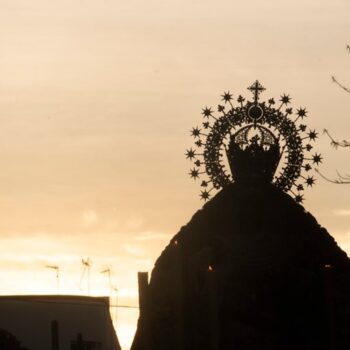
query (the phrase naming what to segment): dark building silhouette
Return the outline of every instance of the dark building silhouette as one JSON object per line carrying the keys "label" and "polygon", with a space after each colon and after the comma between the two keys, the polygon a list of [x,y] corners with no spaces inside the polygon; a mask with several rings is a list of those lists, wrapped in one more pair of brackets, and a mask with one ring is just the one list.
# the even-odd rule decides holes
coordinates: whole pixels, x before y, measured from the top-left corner
{"label": "dark building silhouette", "polygon": [[67,295],[23,295],[21,296],[0,296],[0,350],[121,350],[112,322],[109,310],[109,297],[94,297]]}
{"label": "dark building silhouette", "polygon": [[21,346],[21,343],[14,335],[7,331],[3,329],[0,329],[0,349],[3,350],[29,350],[26,348]]}
{"label": "dark building silhouette", "polygon": [[[303,145],[300,128],[287,120],[289,112],[285,114],[267,104],[258,102],[258,94],[264,89],[257,81],[250,89],[255,92],[254,101],[236,109],[232,108],[220,118],[216,118],[205,143],[204,161],[208,175],[215,188],[223,188],[218,194],[193,216],[189,223],[176,234],[156,262],[149,283],[145,274],[139,274],[140,298],[140,316],[132,350],[296,350],[350,350],[350,261],[345,252],[341,250],[328,232],[318,224],[314,217],[301,206],[303,185],[295,183],[300,177],[302,168],[310,170],[302,149],[311,147]],[[237,122],[238,130],[230,131],[226,151],[233,179],[226,184],[227,176],[222,172],[215,143],[223,141],[220,133],[226,134],[228,129]],[[284,158],[286,163],[277,179],[274,173]],[[313,186],[314,178],[308,175],[304,177],[306,185]],[[311,159],[317,165],[321,157],[317,152]],[[186,155],[190,158],[195,158],[196,152],[190,149]],[[195,167],[190,173],[195,179],[200,172]],[[312,130],[308,133],[310,141],[318,135]],[[289,96],[282,95],[282,104],[289,103]],[[203,190],[202,198],[207,199],[210,191]],[[305,116],[305,109],[299,109],[298,116]],[[207,108],[202,113],[211,116],[211,110]],[[291,197],[287,192],[290,191],[300,191]],[[222,96],[229,101],[231,95],[227,93]],[[277,129],[279,136],[271,135]],[[191,134],[198,134],[195,127]],[[250,137],[250,131],[257,132]]]}

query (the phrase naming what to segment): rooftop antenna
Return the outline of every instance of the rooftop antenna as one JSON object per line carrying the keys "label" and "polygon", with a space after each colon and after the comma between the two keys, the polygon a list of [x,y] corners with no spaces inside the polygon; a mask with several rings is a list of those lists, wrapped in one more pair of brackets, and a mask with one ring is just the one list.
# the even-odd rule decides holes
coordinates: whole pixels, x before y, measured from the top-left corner
{"label": "rooftop antenna", "polygon": [[113,286],[112,287],[112,293],[114,290],[115,294],[115,316],[114,314],[115,318],[115,323],[117,323],[118,305],[118,295],[119,291],[117,287]]}
{"label": "rooftop antenna", "polygon": [[86,270],[87,272],[87,289],[89,297],[90,295],[90,270],[92,263],[91,259],[89,257],[86,259],[82,258],[81,261],[83,268],[82,275],[80,283],[81,283],[84,277]]}
{"label": "rooftop antenna", "polygon": [[110,267],[109,267],[99,272],[102,274],[106,274],[108,278],[109,295],[111,302],[112,305],[113,303],[113,293],[114,291],[116,296],[115,313],[115,322],[117,321],[118,299],[118,289],[114,286],[112,284],[112,277],[111,279],[112,272]]}
{"label": "rooftop antenna", "polygon": [[57,294],[59,294],[60,283],[59,278],[59,266],[55,265],[47,265],[44,267],[55,270],[56,272],[57,289]]}
{"label": "rooftop antenna", "polygon": [[111,280],[111,267],[110,269],[109,267],[105,269],[100,272],[102,274],[107,274],[108,279],[108,283],[109,293],[111,294],[112,287]]}

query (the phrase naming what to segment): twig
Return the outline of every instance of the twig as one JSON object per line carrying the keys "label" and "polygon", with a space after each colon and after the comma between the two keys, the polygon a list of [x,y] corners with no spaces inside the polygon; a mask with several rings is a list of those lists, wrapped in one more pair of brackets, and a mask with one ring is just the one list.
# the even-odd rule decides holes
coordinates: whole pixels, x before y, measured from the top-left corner
{"label": "twig", "polygon": [[[335,76],[331,76],[332,81],[335,83],[342,89],[348,93],[350,93],[350,89],[346,86],[340,83]],[[347,45],[346,47],[346,51],[347,50],[349,54],[350,52],[350,45]]]}
{"label": "twig", "polygon": [[350,89],[340,83],[335,77],[336,76],[331,76],[333,82],[335,83],[341,88],[348,93],[350,93]]}
{"label": "twig", "polygon": [[330,138],[331,142],[331,146],[336,147],[334,148],[341,147],[345,148],[350,147],[350,142],[346,140],[338,141],[337,141],[332,137],[327,129],[324,129],[323,132],[325,134]]}
{"label": "twig", "polygon": [[340,175],[337,170],[338,178],[339,179],[330,179],[324,175],[317,169],[314,170],[325,180],[332,183],[337,184],[350,184],[350,177],[346,176],[345,177]]}

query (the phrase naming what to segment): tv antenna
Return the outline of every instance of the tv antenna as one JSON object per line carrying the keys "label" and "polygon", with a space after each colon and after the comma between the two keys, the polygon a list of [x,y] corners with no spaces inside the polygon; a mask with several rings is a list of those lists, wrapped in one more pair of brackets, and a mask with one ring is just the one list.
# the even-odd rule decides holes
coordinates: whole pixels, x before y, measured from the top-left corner
{"label": "tv antenna", "polygon": [[49,269],[55,270],[56,272],[57,289],[57,294],[59,294],[60,284],[59,278],[60,278],[59,271],[59,269],[60,271],[59,266],[55,265],[46,265],[45,267]]}
{"label": "tv antenna", "polygon": [[92,263],[91,259],[89,257],[86,259],[82,258],[81,261],[83,267],[82,272],[81,280],[80,281],[80,285],[81,285],[85,275],[86,272],[87,274],[87,290],[89,297],[90,295],[90,271]]}
{"label": "tv antenna", "polygon": [[111,304],[113,304],[113,293],[114,291],[116,296],[115,299],[115,323],[117,320],[118,302],[118,290],[112,283],[112,272],[110,267],[109,267],[99,272],[102,274],[106,274],[108,279],[109,297],[111,301]]}
{"label": "tv antenna", "polygon": [[111,286],[111,293],[115,292],[115,323],[117,322],[118,310],[118,295],[119,291],[117,287],[113,286]]}
{"label": "tv antenna", "polygon": [[108,279],[108,284],[109,292],[111,293],[112,288],[111,277],[111,267],[110,269],[109,267],[105,269],[100,272],[102,274],[106,274]]}

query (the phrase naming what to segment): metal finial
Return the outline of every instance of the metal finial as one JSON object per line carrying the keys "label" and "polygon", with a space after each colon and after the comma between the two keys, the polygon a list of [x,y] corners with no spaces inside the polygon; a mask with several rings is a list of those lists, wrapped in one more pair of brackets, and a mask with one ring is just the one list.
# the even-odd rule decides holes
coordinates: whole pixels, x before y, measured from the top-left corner
{"label": "metal finial", "polygon": [[249,90],[253,93],[254,98],[254,102],[256,105],[259,99],[259,94],[265,90],[266,90],[260,83],[257,79],[248,89]]}

